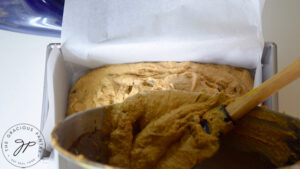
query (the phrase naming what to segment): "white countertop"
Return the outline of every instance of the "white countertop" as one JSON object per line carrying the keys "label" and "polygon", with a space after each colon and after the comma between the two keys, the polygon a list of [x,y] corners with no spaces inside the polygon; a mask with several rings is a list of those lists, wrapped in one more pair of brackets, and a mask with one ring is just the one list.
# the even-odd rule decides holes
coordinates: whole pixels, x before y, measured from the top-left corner
{"label": "white countertop", "polygon": [[[15,124],[20,123],[28,123],[34,125],[39,128],[41,117],[44,76],[46,46],[52,42],[59,42],[59,38],[53,38],[15,33],[4,31],[0,31],[0,76],[1,80],[0,87],[0,117],[1,121],[0,134],[1,138],[6,130]],[[300,50],[299,46],[300,42],[300,0],[294,0],[287,1],[277,0],[267,0],[265,7],[263,21],[263,28],[265,40],[277,43],[278,49],[278,56],[279,70],[300,56]],[[285,111],[289,114],[300,117],[300,79],[281,91],[279,95],[279,103],[280,111]],[[13,169],[17,168],[8,163],[0,152],[0,168]],[[44,168],[43,161],[31,168]]]}
{"label": "white countertop", "polygon": [[[39,128],[40,126],[42,105],[44,77],[45,61],[46,47],[51,42],[59,42],[59,38],[50,38],[39,36],[28,35],[0,30],[0,82],[0,135],[1,139],[4,134],[9,128],[18,123],[29,123]],[[1,152],[0,155],[0,168],[11,169],[17,169],[7,162]],[[40,162],[32,167],[33,168],[42,169],[44,165]]]}

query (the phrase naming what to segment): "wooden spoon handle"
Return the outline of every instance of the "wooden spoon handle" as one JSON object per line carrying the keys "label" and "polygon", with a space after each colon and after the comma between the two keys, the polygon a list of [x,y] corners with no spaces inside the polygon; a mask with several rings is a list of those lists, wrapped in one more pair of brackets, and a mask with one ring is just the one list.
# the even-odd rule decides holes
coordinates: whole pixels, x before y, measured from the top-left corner
{"label": "wooden spoon handle", "polygon": [[269,79],[256,88],[250,91],[244,95],[239,98],[238,98],[232,103],[227,106],[226,109],[229,114],[233,120],[235,120],[239,119],[248,112],[260,103],[267,99],[269,97],[283,87],[300,77],[300,56],[297,60]]}

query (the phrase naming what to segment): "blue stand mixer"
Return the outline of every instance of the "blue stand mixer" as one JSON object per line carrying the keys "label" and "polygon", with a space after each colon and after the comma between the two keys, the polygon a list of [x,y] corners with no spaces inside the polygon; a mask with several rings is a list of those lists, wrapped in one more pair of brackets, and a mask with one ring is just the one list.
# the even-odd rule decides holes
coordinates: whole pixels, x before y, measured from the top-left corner
{"label": "blue stand mixer", "polygon": [[64,4],[64,0],[0,0],[0,29],[2,29],[17,32],[34,34],[39,35],[56,37],[60,37],[61,28],[63,12]]}

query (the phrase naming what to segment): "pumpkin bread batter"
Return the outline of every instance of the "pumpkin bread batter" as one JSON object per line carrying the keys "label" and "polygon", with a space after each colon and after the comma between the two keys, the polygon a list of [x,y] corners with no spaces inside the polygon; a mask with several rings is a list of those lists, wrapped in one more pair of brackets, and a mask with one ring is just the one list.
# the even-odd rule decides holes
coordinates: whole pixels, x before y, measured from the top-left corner
{"label": "pumpkin bread batter", "polygon": [[160,62],[158,63],[140,63],[126,64],[108,65],[91,71],[77,81],[70,91],[67,114],[68,115],[91,108],[116,103],[121,103],[125,99],[138,93],[138,92],[154,90],[165,90],[172,89],[190,91],[204,92],[210,94],[214,94],[220,91],[224,91],[225,93],[237,96],[241,96],[253,88],[253,79],[247,70],[225,65],[205,64],[190,62]]}
{"label": "pumpkin bread batter", "polygon": [[202,161],[212,156],[219,149],[219,141],[218,137],[231,122],[225,122],[226,117],[224,113],[220,113],[219,109],[219,105],[226,105],[233,100],[229,95],[223,93],[219,93],[215,95],[208,95],[203,93],[171,90],[167,91],[152,91],[138,94],[125,100],[123,103],[107,106],[105,110],[107,113],[101,132],[108,149],[108,159],[107,163],[115,166],[136,169],[170,169],[190,169]]}

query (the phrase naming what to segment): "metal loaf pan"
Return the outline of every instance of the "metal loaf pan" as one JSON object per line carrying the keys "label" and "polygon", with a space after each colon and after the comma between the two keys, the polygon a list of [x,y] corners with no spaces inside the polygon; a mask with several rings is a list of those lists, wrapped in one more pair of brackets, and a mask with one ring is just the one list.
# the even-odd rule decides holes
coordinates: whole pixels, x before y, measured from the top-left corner
{"label": "metal loaf pan", "polygon": [[[270,42],[266,42],[264,48],[261,63],[262,61],[262,81],[265,81],[277,73],[277,48],[275,43]],[[44,125],[48,112],[48,102],[47,85],[46,81],[47,77],[46,78],[47,63],[50,54],[53,48],[60,48],[60,43],[52,43],[47,46],[46,57],[46,61],[44,81],[43,103],[42,107],[41,120],[41,129],[43,129]],[[269,108],[273,110],[278,111],[279,110],[278,103],[278,95],[276,92],[276,94],[272,96],[262,104],[266,105]]]}

